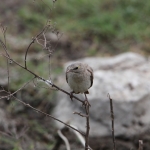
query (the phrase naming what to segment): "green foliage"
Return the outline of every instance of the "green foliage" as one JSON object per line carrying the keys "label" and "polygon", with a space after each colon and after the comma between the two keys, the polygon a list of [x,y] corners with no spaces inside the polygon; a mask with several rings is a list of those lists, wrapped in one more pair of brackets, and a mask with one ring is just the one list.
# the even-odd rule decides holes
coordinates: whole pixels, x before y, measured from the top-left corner
{"label": "green foliage", "polygon": [[[31,121],[30,120],[30,125],[32,128],[32,130],[39,134],[42,134],[43,135],[47,133],[48,132],[46,128],[45,130],[44,126],[43,128],[42,125],[41,125],[35,120]],[[40,135],[39,137],[35,137],[38,139],[40,139]]]}
{"label": "green foliage", "polygon": [[56,4],[55,17],[57,20],[58,26],[64,30],[72,32],[83,32],[83,36],[85,32],[93,33],[92,34],[97,36],[103,39],[103,38],[111,39],[109,38],[123,39],[132,38],[136,40],[141,39],[144,37],[149,37],[150,29],[149,24],[149,20],[150,8],[149,10],[150,3],[148,0],[144,1],[136,0],[129,0],[125,1],[113,0],[92,0],[94,1],[86,0],[80,0],[76,1],[72,0],[67,0],[63,1],[60,1]]}
{"label": "green foliage", "polygon": [[83,37],[88,34],[95,36],[103,40],[110,39],[115,39],[119,40],[126,39],[141,40],[149,37],[150,31],[149,23],[150,9],[150,1],[146,0],[145,1],[135,0],[127,0],[125,1],[115,0],[70,0],[56,1],[53,8],[52,2],[46,0],[42,0],[44,1],[39,1],[39,5],[31,5],[27,7],[20,9],[19,13],[20,17],[24,20],[24,24],[35,30],[37,26],[38,28],[45,24],[47,19],[51,19],[57,23],[57,27],[61,30],[70,33],[70,35],[76,35],[80,33]]}
{"label": "green foliage", "polygon": [[25,7],[19,11],[19,15],[21,19],[22,17],[22,22],[24,26],[27,26],[25,27],[31,30],[35,30],[37,27],[41,27],[43,22],[43,18],[39,15],[37,13],[33,13],[28,7]]}
{"label": "green foliage", "polygon": [[18,14],[19,16],[23,27],[27,29],[25,30],[28,30],[33,33],[35,32],[35,33],[44,26],[49,18],[50,14],[50,5],[51,5],[50,1],[46,0],[42,1],[41,0],[39,1],[35,1],[34,3],[30,3],[19,9]]}
{"label": "green foliage", "polygon": [[97,52],[97,50],[95,49],[89,49],[87,53],[89,56],[95,56]]}

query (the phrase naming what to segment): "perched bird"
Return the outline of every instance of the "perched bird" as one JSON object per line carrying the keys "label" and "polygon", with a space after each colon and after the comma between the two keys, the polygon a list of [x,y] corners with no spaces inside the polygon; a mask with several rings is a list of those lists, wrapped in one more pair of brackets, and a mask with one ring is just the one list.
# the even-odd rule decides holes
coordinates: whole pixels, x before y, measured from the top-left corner
{"label": "perched bird", "polygon": [[[93,69],[89,66],[88,65],[83,63],[77,62],[78,63],[74,63],[68,66],[66,72],[66,80],[70,87],[73,91],[72,90],[71,95],[74,93],[76,94],[83,93],[84,93],[85,97],[85,102],[88,102],[89,106],[90,105],[87,99],[86,94],[89,94],[88,90],[93,84]],[[71,97],[70,95],[71,99],[72,99],[72,95]]]}

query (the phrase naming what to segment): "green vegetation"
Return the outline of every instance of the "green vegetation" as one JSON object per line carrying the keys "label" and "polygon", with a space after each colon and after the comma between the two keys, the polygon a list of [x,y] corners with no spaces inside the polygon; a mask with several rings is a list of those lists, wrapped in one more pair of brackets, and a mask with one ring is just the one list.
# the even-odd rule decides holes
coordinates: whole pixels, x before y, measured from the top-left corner
{"label": "green vegetation", "polygon": [[[54,9],[51,1],[45,0],[40,2],[40,4],[35,7],[35,5],[30,5],[31,7],[20,9],[20,14],[19,12],[20,17],[24,20],[26,24],[34,28],[42,25],[46,22],[47,18],[49,18],[57,23],[57,27],[62,31],[68,32],[69,36],[74,35],[81,36],[81,38],[85,38],[87,36],[97,37],[101,40],[126,40],[131,39],[137,41],[142,41],[149,38],[150,32],[149,22],[150,10],[150,1],[146,0],[145,1],[135,0],[128,0],[124,1],[116,0],[77,0],[71,0],[57,1],[54,6]],[[50,8],[53,8],[51,12]]]}
{"label": "green vegetation", "polygon": [[[150,31],[150,25],[149,27],[150,19],[150,1],[146,0],[145,1],[137,0],[128,0],[124,1],[116,0],[70,0],[57,1],[53,4],[51,0],[39,0],[34,2],[29,1],[24,5],[20,6],[18,11],[19,21],[18,25],[21,26],[21,33],[19,32],[17,36],[31,35],[28,38],[36,35],[43,27],[50,18],[53,24],[56,24],[57,29],[64,33],[68,37],[65,42],[70,42],[72,46],[67,49],[64,47],[57,47],[57,50],[55,54],[54,64],[52,69],[52,74],[57,76],[62,72],[62,68],[60,64],[58,65],[57,59],[61,58],[62,60],[68,57],[76,59],[79,55],[76,53],[84,53],[79,57],[90,56],[97,56],[100,52],[100,55],[107,54],[107,55],[120,53],[128,50],[130,44],[142,43],[142,50],[146,53],[150,53],[149,43]],[[48,78],[48,72],[48,68],[47,61],[43,62],[38,60],[38,64],[35,62],[28,61],[28,65],[31,70],[43,77]],[[24,78],[16,77],[15,80],[15,84],[11,83],[11,88],[15,90],[28,80],[31,79],[32,75],[30,75],[21,69],[19,69],[20,74],[22,74]],[[35,44],[32,48],[32,52],[39,53],[41,50],[41,48]],[[84,47],[83,44],[84,42],[89,45]],[[1,66],[4,66],[4,61],[1,61]],[[43,69],[47,71],[44,72]]]}

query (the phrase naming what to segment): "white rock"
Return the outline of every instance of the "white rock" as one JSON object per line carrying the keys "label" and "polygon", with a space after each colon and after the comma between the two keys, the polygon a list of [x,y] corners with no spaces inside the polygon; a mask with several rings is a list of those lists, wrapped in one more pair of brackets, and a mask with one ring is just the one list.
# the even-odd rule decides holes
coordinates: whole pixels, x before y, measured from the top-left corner
{"label": "white rock", "polygon": [[[124,135],[125,136],[132,136],[138,134],[145,131],[149,128],[150,124],[150,77],[150,61],[140,55],[133,53],[125,53],[111,58],[87,58],[79,60],[79,61],[87,63],[94,69],[94,82],[93,87],[89,91],[91,92],[88,96],[91,105],[90,110],[90,136],[107,136],[111,135],[111,128],[110,107],[109,100],[107,94],[109,93],[113,101],[115,120],[115,135],[118,136]],[[57,117],[62,120],[78,127],[80,130],[85,131],[85,118],[73,114],[74,111],[80,112],[84,113],[84,110],[80,103],[75,100],[71,102],[69,97],[62,93],[58,93],[58,101],[53,113]],[[63,82],[64,89],[67,89],[68,86]],[[68,66],[72,62],[68,62],[64,67]],[[60,127],[61,127],[60,123],[55,123]],[[61,80],[65,81],[65,75],[63,80],[61,76]],[[81,95],[78,96],[84,99]]]}

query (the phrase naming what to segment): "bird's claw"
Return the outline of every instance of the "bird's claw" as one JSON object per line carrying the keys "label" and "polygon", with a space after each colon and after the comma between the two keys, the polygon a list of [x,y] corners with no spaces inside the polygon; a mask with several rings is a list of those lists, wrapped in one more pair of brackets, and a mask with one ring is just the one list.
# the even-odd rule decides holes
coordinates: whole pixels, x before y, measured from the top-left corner
{"label": "bird's claw", "polygon": [[84,100],[82,106],[86,106],[87,108],[87,106],[90,107],[91,107],[91,106],[88,100]]}
{"label": "bird's claw", "polygon": [[70,96],[71,101],[73,101],[73,91],[72,93],[71,91]]}

